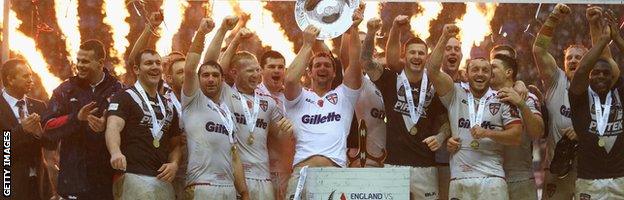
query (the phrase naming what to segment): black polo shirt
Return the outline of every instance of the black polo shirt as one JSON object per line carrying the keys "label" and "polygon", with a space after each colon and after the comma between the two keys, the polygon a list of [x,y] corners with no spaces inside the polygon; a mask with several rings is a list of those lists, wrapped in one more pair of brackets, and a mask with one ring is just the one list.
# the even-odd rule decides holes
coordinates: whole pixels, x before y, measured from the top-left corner
{"label": "black polo shirt", "polygon": [[[386,148],[388,152],[388,156],[385,162],[387,164],[420,167],[428,167],[435,166],[435,152],[431,151],[426,144],[421,142],[426,138],[437,134],[440,127],[444,121],[446,109],[442,104],[435,92],[430,90],[426,94],[424,107],[425,111],[417,123],[418,134],[411,135],[405,125],[403,116],[409,117],[409,112],[405,96],[405,89],[401,85],[397,96],[397,82],[398,74],[387,69],[384,69],[383,73],[379,79],[374,82],[382,94],[385,108],[387,115],[387,127]],[[420,92],[420,81],[416,83],[410,83],[415,106],[417,106]],[[432,85],[430,80],[428,86]]]}
{"label": "black polo shirt", "polygon": [[[134,86],[128,89],[117,94],[112,100],[108,110],[108,114],[117,116],[125,120],[125,125],[121,133],[121,150],[126,158],[127,163],[126,172],[151,176],[156,176],[160,173],[157,170],[164,164],[169,162],[169,154],[172,149],[170,145],[172,137],[179,135],[181,131],[178,124],[178,117],[173,107],[166,98],[159,94],[166,109],[166,116],[162,130],[164,134],[160,140],[160,145],[157,149],[153,144],[153,137],[150,129],[152,122],[149,111],[145,104],[141,100],[140,95]],[[163,115],[159,106],[157,98],[148,97],[149,101],[158,119],[162,124]]]}
{"label": "black polo shirt", "polygon": [[602,179],[624,177],[624,138],[622,133],[624,130],[622,126],[623,120],[622,104],[621,100],[624,93],[624,83],[621,77],[612,89],[613,96],[611,110],[608,120],[605,136],[613,136],[617,137],[610,151],[608,153],[605,148],[598,145],[598,132],[596,128],[596,124],[595,111],[592,98],[587,91],[579,95],[574,95],[570,90],[569,96],[571,111],[573,126],[579,140],[578,161],[578,178],[587,179]]}

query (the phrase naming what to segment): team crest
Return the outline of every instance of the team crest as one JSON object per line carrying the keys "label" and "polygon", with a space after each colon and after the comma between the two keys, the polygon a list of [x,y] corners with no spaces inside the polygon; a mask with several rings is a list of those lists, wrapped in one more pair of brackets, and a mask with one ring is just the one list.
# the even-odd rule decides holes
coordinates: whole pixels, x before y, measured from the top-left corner
{"label": "team crest", "polygon": [[317,101],[317,105],[320,107],[323,107],[324,101],[321,99]]}
{"label": "team crest", "polygon": [[336,93],[333,93],[327,96],[326,97],[327,100],[331,103],[335,105],[337,104],[338,97]]}
{"label": "team crest", "polygon": [[492,115],[496,115],[500,109],[501,105],[500,103],[493,103],[489,104],[489,110]]}
{"label": "team crest", "polygon": [[268,102],[265,100],[260,100],[259,105],[261,109],[265,112],[267,111],[268,107]]}

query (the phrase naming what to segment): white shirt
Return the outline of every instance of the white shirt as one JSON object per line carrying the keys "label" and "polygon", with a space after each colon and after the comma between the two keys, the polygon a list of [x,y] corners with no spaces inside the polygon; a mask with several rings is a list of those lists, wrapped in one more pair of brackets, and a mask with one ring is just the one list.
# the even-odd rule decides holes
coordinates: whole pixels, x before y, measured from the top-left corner
{"label": "white shirt", "polygon": [[24,111],[25,116],[28,115],[27,105],[26,98],[24,97],[21,98],[23,99],[17,99],[6,92],[6,90],[3,90],[2,94],[5,99],[13,112],[16,119],[21,123],[19,115],[19,106],[18,108],[17,103],[19,100],[23,100],[24,102]]}
{"label": "white shirt", "polygon": [[318,155],[326,157],[330,159],[336,164],[342,167],[346,167],[346,142],[354,112],[355,104],[361,90],[353,90],[342,84],[335,89],[327,92],[322,98],[312,91],[303,89],[297,98],[291,101],[287,100],[285,105],[287,112],[287,117],[292,121],[296,142],[296,150],[293,165],[297,164],[312,156]]}

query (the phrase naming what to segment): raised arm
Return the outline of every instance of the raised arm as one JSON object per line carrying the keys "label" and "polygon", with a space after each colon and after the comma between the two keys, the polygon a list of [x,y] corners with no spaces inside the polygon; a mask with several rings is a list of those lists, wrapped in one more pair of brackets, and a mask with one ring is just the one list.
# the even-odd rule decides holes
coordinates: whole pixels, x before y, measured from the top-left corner
{"label": "raised arm", "polygon": [[569,91],[574,94],[579,95],[586,91],[589,85],[589,76],[594,66],[600,57],[604,49],[608,44],[611,40],[611,37],[609,33],[604,33],[600,38],[598,42],[590,49],[588,53],[584,55],[579,64],[579,66],[575,73],[569,88]]}
{"label": "raised arm", "polygon": [[607,17],[608,19],[608,24],[610,29],[611,37],[613,41],[621,52],[624,52],[624,40],[621,35],[620,32],[619,22],[616,17],[612,11],[608,11]]}
{"label": "raised arm", "polygon": [[[186,59],[184,70],[185,80],[183,84],[183,91],[184,95],[189,96],[193,95],[199,87],[199,83],[197,73],[197,68],[199,67],[199,63],[200,57],[204,47],[204,42],[206,34],[211,31],[214,27],[214,23],[211,18],[206,18],[201,21],[195,36],[187,54]],[[215,51],[219,51],[218,49]]]}
{"label": "raised arm", "polygon": [[381,76],[383,72],[383,66],[373,60],[375,34],[382,26],[382,22],[380,18],[373,18],[367,22],[367,27],[368,31],[364,40],[361,54],[360,59],[364,68],[364,70],[371,80],[374,81],[378,80]]}
{"label": "raised arm", "polygon": [[128,55],[128,59],[127,60],[133,61],[137,54],[148,46],[149,42],[153,35],[152,31],[156,29],[162,22],[163,21],[162,12],[154,12],[150,14],[150,21],[146,23],[142,33],[134,44],[133,47]]}
{"label": "raised arm", "polygon": [[249,30],[245,28],[243,28],[239,30],[239,31],[230,43],[226,50],[221,58],[220,57],[219,63],[221,66],[223,71],[226,72],[230,69],[230,65],[232,57],[236,54],[237,51],[241,41],[245,40],[251,37],[252,37],[253,33]]}
{"label": "raised arm", "polygon": [[401,72],[405,64],[401,59],[401,52],[402,48],[401,47],[400,40],[401,32],[406,31],[409,27],[409,20],[408,16],[403,15],[399,15],[394,19],[393,24],[390,30],[386,47],[386,61],[389,69],[395,72]]}
{"label": "raised arm", "polygon": [[457,26],[452,24],[446,24],[443,28],[443,32],[436,45],[429,59],[425,65],[427,70],[427,74],[433,85],[436,89],[436,93],[440,96],[444,96],[450,92],[453,88],[454,82],[450,75],[447,74],[440,70],[443,58],[444,52],[445,47],[449,39],[457,35],[459,30]]}
{"label": "raised arm", "polygon": [[207,50],[204,56],[203,63],[207,62],[208,61],[217,61],[219,58],[221,47],[226,33],[234,28],[239,20],[237,16],[227,16],[222,22],[221,26],[219,28],[215,34],[207,49]]}
{"label": "raised arm", "polygon": [[285,86],[284,95],[287,100],[294,100],[300,95],[302,86],[300,81],[301,77],[306,70],[307,65],[312,53],[312,47],[319,33],[319,29],[313,26],[309,26],[304,30],[303,41],[303,45],[296,56],[293,61],[290,65],[287,71],[284,82]]}
{"label": "raised arm", "polygon": [[570,9],[567,5],[563,4],[557,4],[555,8],[549,16],[544,24],[541,28],[534,42],[533,47],[533,54],[536,65],[539,71],[544,84],[548,87],[554,82],[554,78],[555,73],[558,68],[556,61],[552,55],[548,52],[549,46],[550,48],[552,38],[554,34],[554,30],[559,23],[562,18],[566,17],[570,13]]}
{"label": "raised arm", "polygon": [[350,31],[349,44],[350,48],[349,49],[349,61],[348,65],[345,70],[343,82],[346,86],[352,89],[356,90],[360,88],[362,83],[362,76],[361,63],[359,58],[361,53],[361,44],[358,36],[359,32],[358,27],[362,20],[362,13],[357,13],[357,11],[354,15],[354,21],[351,27],[348,31]]}
{"label": "raised arm", "polygon": [[[601,36],[604,31],[610,31],[605,29],[610,29],[609,22],[609,15],[613,13],[606,10],[601,9],[603,8],[597,6],[593,6],[586,10],[586,16],[589,20],[590,34],[593,46],[599,41]],[[609,44],[608,44],[601,54],[601,58],[607,60],[612,67],[612,75],[613,79],[612,84],[615,84],[620,75],[620,70],[617,64],[613,58],[610,48],[608,48]]]}

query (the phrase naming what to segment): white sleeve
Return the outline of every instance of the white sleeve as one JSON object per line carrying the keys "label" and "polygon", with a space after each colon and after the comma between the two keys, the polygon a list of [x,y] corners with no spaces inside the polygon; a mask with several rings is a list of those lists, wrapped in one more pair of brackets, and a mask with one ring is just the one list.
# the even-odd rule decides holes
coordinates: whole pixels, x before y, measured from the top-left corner
{"label": "white sleeve", "polygon": [[301,92],[299,94],[295,99],[291,100],[289,100],[285,98],[285,106],[286,110],[290,109],[298,105],[306,92],[305,89],[301,88]]}
{"label": "white sleeve", "polygon": [[187,96],[183,91],[181,97],[182,110],[185,110],[198,99],[199,95],[203,95],[203,93],[199,88],[195,90],[194,91],[190,96]]}
{"label": "white sleeve", "polygon": [[338,94],[343,94],[347,99],[351,106],[352,105],[354,107],[361,92],[363,87],[358,88],[360,89],[354,90],[352,89],[343,84],[342,84],[338,86],[337,89]]}
{"label": "white sleeve", "polygon": [[448,110],[455,99],[457,95],[457,92],[463,90],[463,89],[459,83],[455,83],[452,89],[446,95],[438,97],[443,105],[444,105]]}

